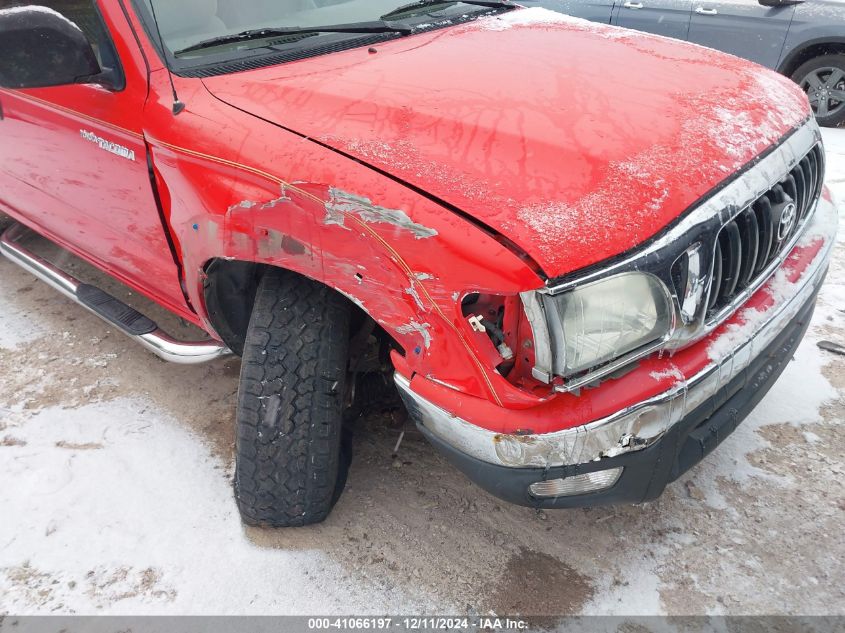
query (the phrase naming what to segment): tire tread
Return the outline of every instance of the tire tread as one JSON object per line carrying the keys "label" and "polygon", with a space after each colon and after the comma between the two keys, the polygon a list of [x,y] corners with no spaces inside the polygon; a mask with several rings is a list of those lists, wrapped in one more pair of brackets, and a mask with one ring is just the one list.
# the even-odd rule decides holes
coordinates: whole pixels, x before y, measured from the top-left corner
{"label": "tire tread", "polygon": [[349,324],[349,307],[343,299],[321,284],[287,271],[271,270],[266,273],[259,286],[245,342],[238,399],[237,418],[235,492],[242,519],[249,525],[272,527],[302,526],[322,521],[327,517],[337,497],[336,489],[346,478],[340,458],[344,386],[346,380]]}

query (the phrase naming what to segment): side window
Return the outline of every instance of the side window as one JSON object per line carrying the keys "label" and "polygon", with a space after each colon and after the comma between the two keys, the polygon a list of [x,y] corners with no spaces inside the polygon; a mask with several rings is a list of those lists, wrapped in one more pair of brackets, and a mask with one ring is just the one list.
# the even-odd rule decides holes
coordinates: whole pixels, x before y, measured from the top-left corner
{"label": "side window", "polygon": [[47,10],[59,14],[76,26],[84,33],[91,44],[101,68],[105,71],[111,71],[116,75],[122,75],[116,51],[94,0],[38,0],[34,1],[16,0],[0,0],[0,11],[5,10],[19,8]]}

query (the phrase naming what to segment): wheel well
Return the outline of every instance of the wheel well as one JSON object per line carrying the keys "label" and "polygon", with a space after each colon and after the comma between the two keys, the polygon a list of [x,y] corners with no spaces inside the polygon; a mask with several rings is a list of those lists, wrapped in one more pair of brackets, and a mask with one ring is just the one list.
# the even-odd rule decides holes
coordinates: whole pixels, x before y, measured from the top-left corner
{"label": "wheel well", "polygon": [[[262,276],[271,266],[263,264],[219,258],[210,261],[206,266],[203,288],[207,313],[213,327],[226,345],[237,355],[242,355],[247,330],[251,316],[257,289]],[[353,333],[358,332],[371,318],[366,312],[340,292],[332,289],[348,303],[352,312],[351,328]],[[376,326],[374,332],[384,349],[394,348],[401,351],[401,347],[380,327]]]}
{"label": "wheel well", "polygon": [[845,53],[845,41],[826,41],[814,43],[794,53],[785,61],[780,70],[781,73],[789,77],[804,63],[816,57],[824,55]]}
{"label": "wheel well", "polygon": [[254,263],[222,259],[214,259],[206,265],[203,286],[205,304],[209,319],[218,335],[235,354],[242,355],[246,333],[251,315],[257,288],[265,267]]}

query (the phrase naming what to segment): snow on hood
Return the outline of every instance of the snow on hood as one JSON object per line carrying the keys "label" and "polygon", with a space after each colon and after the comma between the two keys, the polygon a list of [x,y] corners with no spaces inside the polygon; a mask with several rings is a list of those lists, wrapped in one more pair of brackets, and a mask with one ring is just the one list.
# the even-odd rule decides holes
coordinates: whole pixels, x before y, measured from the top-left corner
{"label": "snow on hood", "polygon": [[602,37],[613,39],[636,37],[646,34],[639,31],[620,28],[607,28],[606,25],[567,15],[560,12],[539,7],[535,7],[481,19],[477,23],[473,23],[473,27],[479,26],[487,30],[505,30],[519,26],[545,26],[562,24],[575,25],[584,30],[589,30]]}
{"label": "snow on hood", "polygon": [[805,95],[790,81],[758,66],[706,48],[633,31],[606,26],[537,8],[518,10],[455,27],[419,34],[380,45],[375,55],[362,48],[288,64],[204,80],[210,91],[223,101],[328,144],[440,198],[504,234],[531,255],[550,276],[558,276],[614,256],[645,241],[811,115]]}

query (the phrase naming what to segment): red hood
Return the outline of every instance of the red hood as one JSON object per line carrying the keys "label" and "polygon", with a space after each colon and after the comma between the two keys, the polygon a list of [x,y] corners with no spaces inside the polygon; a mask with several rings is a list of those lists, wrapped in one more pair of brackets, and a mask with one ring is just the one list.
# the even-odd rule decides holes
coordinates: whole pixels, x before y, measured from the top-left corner
{"label": "red hood", "polygon": [[696,201],[807,118],[811,113],[803,93],[787,79],[744,61],[711,50],[626,30],[598,25],[540,9],[527,9],[381,44],[376,54],[361,48],[274,67],[204,80],[210,91],[225,102],[330,145],[460,208],[503,234],[529,253],[550,276],[558,276],[623,252],[653,236]]}

